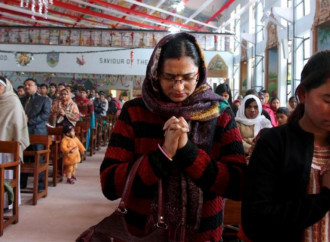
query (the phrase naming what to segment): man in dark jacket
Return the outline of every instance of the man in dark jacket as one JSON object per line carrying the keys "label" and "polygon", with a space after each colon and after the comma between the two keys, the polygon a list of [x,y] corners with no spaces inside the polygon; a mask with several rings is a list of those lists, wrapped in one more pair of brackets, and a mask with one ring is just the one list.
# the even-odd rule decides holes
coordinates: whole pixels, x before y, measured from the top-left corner
{"label": "man in dark jacket", "polygon": [[104,110],[104,107],[102,102],[100,98],[99,99],[100,92],[101,94],[103,93],[104,95],[104,92],[100,91],[96,96],[93,101],[94,105],[95,118],[98,120],[99,119],[102,117],[102,114]]}
{"label": "man in dark jacket", "polygon": [[[37,83],[35,79],[28,78],[24,83],[24,88],[27,95],[20,100],[22,104],[26,114],[26,118],[28,125],[29,134],[34,134],[47,135],[47,131],[46,124],[49,118],[51,107],[51,102],[49,98],[42,96],[37,93]],[[26,188],[27,182],[28,174],[21,173],[21,188]],[[43,191],[43,184],[44,174],[39,175],[39,182],[38,189]],[[28,147],[27,150],[39,150],[43,149],[43,145],[34,145]],[[32,162],[27,160],[26,162]]]}

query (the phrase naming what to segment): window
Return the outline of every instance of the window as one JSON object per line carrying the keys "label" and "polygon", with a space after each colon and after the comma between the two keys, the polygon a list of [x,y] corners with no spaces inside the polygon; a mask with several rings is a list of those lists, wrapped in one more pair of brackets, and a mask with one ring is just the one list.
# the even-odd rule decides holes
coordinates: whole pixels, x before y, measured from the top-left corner
{"label": "window", "polygon": [[295,9],[296,18],[297,20],[305,16],[310,14],[310,7],[311,5],[310,0],[297,0],[296,4]]}

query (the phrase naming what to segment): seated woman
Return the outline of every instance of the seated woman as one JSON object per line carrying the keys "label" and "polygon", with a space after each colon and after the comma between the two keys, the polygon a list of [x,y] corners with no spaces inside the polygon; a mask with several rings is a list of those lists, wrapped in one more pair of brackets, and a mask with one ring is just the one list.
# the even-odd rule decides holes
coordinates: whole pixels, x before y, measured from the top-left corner
{"label": "seated woman", "polygon": [[262,106],[260,101],[258,97],[254,95],[245,96],[239,109],[236,115],[236,121],[242,137],[243,139],[243,145],[245,154],[248,155],[254,139],[258,134],[261,129],[266,128],[271,128],[272,126],[270,121],[261,114]]}

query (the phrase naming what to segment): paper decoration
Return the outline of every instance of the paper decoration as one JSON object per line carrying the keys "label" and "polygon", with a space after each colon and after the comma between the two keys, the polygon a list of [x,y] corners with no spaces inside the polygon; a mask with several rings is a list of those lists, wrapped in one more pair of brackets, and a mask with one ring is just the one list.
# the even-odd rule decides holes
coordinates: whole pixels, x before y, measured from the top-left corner
{"label": "paper decoration", "polygon": [[33,55],[32,54],[22,53],[15,53],[15,55],[16,63],[20,65],[21,66],[26,66],[30,63],[33,58]]}
{"label": "paper decoration", "polygon": [[53,67],[57,66],[57,65],[59,61],[59,53],[53,51],[53,52],[47,54],[47,63],[50,67],[54,68]]}

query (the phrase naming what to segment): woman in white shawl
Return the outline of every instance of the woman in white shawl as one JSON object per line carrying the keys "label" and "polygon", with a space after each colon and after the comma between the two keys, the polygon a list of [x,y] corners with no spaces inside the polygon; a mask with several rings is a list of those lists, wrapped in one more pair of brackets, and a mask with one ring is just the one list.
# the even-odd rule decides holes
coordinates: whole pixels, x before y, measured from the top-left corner
{"label": "woman in white shawl", "polygon": [[235,120],[240,131],[243,139],[243,145],[245,153],[248,154],[251,147],[253,143],[253,139],[257,136],[260,130],[264,128],[270,128],[272,127],[271,123],[265,116],[261,115],[262,110],[262,106],[260,101],[258,97],[254,95],[247,95],[242,101],[241,105],[237,112]]}
{"label": "woman in white shawl", "polygon": [[[24,110],[18,97],[15,93],[12,85],[10,81],[4,77],[0,76],[0,122],[1,126],[0,131],[0,141],[18,141],[20,144],[20,159],[23,160],[23,152],[30,144],[29,140],[29,136],[27,124]],[[12,154],[8,154],[0,153],[0,164],[8,162],[13,160]],[[7,171],[4,178],[12,178],[13,175],[11,171]]]}

